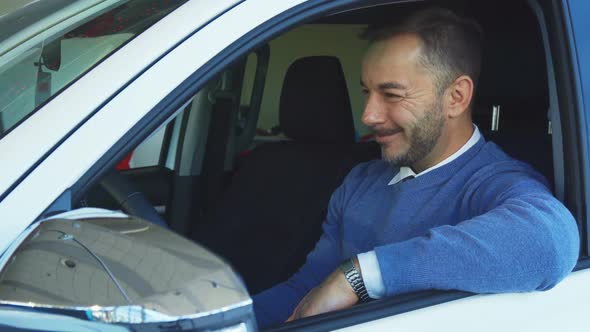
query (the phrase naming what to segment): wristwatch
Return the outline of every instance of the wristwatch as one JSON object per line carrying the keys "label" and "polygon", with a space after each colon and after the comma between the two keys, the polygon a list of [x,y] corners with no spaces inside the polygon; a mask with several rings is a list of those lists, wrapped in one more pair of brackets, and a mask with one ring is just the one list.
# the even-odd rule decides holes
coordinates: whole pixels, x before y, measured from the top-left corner
{"label": "wristwatch", "polygon": [[367,302],[370,298],[367,291],[363,280],[361,275],[355,266],[352,259],[347,259],[340,265],[340,269],[343,273],[345,277],[355,293],[358,297],[361,302]]}

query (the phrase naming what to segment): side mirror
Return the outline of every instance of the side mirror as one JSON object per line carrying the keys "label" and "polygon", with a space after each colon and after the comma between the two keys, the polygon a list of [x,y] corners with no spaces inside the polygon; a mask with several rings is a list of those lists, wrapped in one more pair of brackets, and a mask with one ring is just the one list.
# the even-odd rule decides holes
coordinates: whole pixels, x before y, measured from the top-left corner
{"label": "side mirror", "polygon": [[134,330],[160,331],[193,329],[202,330],[230,328],[234,331],[252,331],[256,329],[251,300],[242,281],[226,263],[202,247],[168,230],[136,218],[92,218],[79,220],[57,219],[46,220],[31,227],[25,240],[4,254],[0,261],[0,304],[17,309],[48,313],[56,313],[103,323],[112,323],[127,326]]}
{"label": "side mirror", "polygon": [[44,46],[41,56],[43,61],[42,62],[44,66],[48,69],[52,71],[59,71],[61,64],[61,43],[62,39],[60,38],[55,40]]}

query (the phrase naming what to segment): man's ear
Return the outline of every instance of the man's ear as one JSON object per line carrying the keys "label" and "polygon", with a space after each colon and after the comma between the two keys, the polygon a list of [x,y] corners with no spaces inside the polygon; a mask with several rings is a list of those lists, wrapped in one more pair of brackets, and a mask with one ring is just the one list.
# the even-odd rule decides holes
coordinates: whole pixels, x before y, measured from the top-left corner
{"label": "man's ear", "polygon": [[471,102],[473,96],[474,90],[474,84],[472,80],[469,76],[465,75],[461,75],[450,85],[446,92],[447,113],[450,118],[455,118],[460,116],[466,112]]}

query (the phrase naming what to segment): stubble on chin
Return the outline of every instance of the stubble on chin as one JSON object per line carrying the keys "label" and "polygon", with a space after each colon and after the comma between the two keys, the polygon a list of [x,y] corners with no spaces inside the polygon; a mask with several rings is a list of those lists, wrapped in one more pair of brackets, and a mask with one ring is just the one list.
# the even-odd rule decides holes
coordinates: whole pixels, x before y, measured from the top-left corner
{"label": "stubble on chin", "polygon": [[395,167],[399,167],[406,166],[410,167],[427,156],[433,150],[441,135],[444,124],[444,119],[441,104],[435,104],[430,111],[426,113],[424,117],[417,122],[412,129],[403,133],[405,136],[408,131],[410,135],[406,137],[408,144],[407,150],[396,154],[387,154],[387,145],[381,145],[382,159]]}
{"label": "stubble on chin", "polygon": [[388,154],[386,145],[382,144],[381,147],[381,158],[388,163],[393,167],[397,167],[408,166],[406,157],[407,153],[389,154]]}

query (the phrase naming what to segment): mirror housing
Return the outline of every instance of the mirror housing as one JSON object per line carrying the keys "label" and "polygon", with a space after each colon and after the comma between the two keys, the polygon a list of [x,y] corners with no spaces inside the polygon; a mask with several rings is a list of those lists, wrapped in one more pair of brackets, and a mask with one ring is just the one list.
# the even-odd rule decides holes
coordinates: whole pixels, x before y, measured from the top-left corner
{"label": "mirror housing", "polygon": [[24,240],[3,255],[0,267],[0,305],[46,313],[56,313],[103,323],[112,323],[137,328],[158,331],[172,328],[179,330],[234,328],[238,331],[251,331],[256,329],[252,302],[242,281],[227,263],[202,247],[166,229],[134,217],[102,217],[79,219],[49,219],[36,224],[29,228]]}

